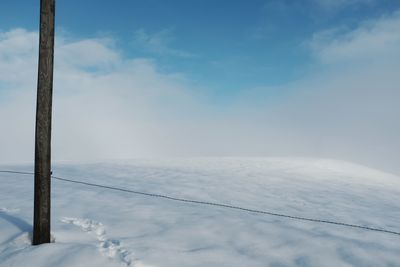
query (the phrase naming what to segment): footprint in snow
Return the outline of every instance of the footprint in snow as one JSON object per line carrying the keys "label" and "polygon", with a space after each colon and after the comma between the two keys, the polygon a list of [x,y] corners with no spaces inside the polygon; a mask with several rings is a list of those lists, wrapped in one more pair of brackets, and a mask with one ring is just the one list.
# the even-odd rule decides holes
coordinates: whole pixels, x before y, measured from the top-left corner
{"label": "footprint in snow", "polygon": [[111,239],[107,238],[105,228],[102,223],[98,222],[89,219],[71,218],[65,217],[60,220],[65,223],[72,224],[79,227],[84,231],[90,233],[94,233],[100,243],[98,246],[101,253],[110,258],[114,259],[118,259],[122,262],[126,264],[127,266],[131,266],[132,262],[131,255],[133,254],[127,250],[122,246],[120,241],[115,239]]}

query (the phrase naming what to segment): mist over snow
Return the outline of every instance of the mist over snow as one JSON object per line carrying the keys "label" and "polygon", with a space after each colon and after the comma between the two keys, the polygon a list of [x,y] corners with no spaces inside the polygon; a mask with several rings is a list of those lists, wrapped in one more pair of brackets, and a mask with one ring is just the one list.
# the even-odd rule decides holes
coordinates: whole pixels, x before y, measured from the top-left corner
{"label": "mist over snow", "polygon": [[[352,161],[400,174],[400,169],[397,160],[400,156],[400,126],[398,120],[400,113],[399,98],[400,70],[400,12],[395,12],[376,19],[360,22],[355,29],[337,27],[314,33],[303,45],[313,57],[313,70],[301,79],[275,87],[261,87],[244,89],[225,103],[215,103],[208,91],[182,73],[166,71],[155,58],[128,58],[112,37],[84,38],[73,38],[66,34],[57,32],[55,54],[55,70],[53,114],[53,160],[92,160],[145,157],[230,156],[297,156],[334,158]],[[23,162],[33,160],[38,34],[24,29],[2,29],[0,36],[0,162]],[[272,89],[283,93],[271,95]]]}

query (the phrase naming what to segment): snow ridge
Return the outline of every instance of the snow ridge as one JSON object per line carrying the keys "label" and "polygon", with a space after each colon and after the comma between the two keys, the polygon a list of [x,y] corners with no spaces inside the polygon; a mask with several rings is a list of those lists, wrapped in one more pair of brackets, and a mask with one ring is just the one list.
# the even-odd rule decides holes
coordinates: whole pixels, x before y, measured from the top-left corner
{"label": "snow ridge", "polygon": [[16,213],[20,211],[20,209],[14,208],[0,208],[0,212],[11,213]]}
{"label": "snow ridge", "polygon": [[86,232],[95,234],[99,242],[100,242],[98,246],[101,253],[109,258],[114,259],[118,259],[127,266],[131,266],[132,262],[131,255],[133,254],[122,246],[120,241],[115,239],[110,239],[107,237],[104,225],[100,222],[93,221],[95,220],[75,218],[64,217],[60,220],[65,223],[72,224],[78,227],[82,230]]}

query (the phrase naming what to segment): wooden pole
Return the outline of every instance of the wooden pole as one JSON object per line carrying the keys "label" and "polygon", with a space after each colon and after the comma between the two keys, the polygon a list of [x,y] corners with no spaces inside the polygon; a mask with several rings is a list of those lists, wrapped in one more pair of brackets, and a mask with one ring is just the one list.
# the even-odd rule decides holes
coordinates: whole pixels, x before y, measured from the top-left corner
{"label": "wooden pole", "polygon": [[33,237],[32,244],[37,245],[50,242],[50,209],[51,175],[51,129],[53,74],[54,42],[55,0],[40,0],[40,25],[39,48],[38,78],[37,93],[36,121],[35,140],[35,165],[34,220]]}

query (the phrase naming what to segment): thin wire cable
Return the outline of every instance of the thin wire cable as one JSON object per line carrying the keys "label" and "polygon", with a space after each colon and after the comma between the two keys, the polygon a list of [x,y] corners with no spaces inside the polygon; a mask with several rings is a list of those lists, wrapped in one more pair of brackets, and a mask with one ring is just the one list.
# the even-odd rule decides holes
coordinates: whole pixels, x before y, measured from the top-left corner
{"label": "thin wire cable", "polygon": [[[74,180],[64,178],[55,176],[51,176],[53,179],[66,182],[107,189],[135,194],[140,195],[165,199],[174,201],[204,205],[211,206],[226,208],[254,213],[274,216],[286,218],[297,220],[305,221],[328,224],[341,226],[361,229],[392,234],[400,236],[400,232],[388,230],[381,228],[371,227],[352,224],[327,220],[310,218],[277,213],[266,211],[248,208],[243,207],[212,202],[194,200],[181,198],[173,197],[166,195],[150,193],[143,192],[127,189],[109,186]],[[27,172],[4,170],[0,170],[0,173],[22,174],[25,175],[32,175],[35,173]]]}

